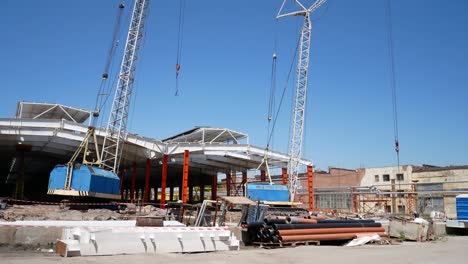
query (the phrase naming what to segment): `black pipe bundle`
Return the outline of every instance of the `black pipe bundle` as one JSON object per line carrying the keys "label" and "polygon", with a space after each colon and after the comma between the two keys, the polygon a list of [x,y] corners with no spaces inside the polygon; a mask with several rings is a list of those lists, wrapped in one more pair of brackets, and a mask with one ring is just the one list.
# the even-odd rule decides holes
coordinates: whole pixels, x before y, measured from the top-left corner
{"label": "black pipe bundle", "polygon": [[247,232],[250,240],[250,242],[277,243],[281,241],[281,238],[278,233],[278,230],[305,229],[330,228],[341,228],[364,227],[381,227],[381,223],[377,223],[373,220],[317,220],[317,223],[290,223],[285,219],[264,219],[264,222],[256,222],[248,224]]}
{"label": "black pipe bundle", "polygon": [[285,224],[287,223],[286,219],[271,219],[265,218],[264,221],[264,223],[268,225],[279,224]]}

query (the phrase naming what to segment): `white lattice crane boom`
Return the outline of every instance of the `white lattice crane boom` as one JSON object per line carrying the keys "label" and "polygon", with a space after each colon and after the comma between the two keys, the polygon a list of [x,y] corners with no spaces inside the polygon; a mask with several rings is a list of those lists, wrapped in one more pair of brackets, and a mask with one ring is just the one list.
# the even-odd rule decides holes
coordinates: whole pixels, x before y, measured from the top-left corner
{"label": "white lattice crane boom", "polygon": [[288,181],[290,197],[290,201],[294,201],[295,194],[300,186],[300,182],[298,179],[302,148],[305,115],[308,74],[310,46],[310,38],[312,26],[312,22],[310,17],[311,13],[324,4],[326,0],[316,0],[308,9],[298,0],[294,0],[295,4],[299,7],[299,11],[282,14],[285,4],[288,0],[284,0],[278,13],[277,19],[289,16],[303,16],[304,20],[301,31],[297,74],[293,114],[293,120],[291,126],[291,135],[289,149],[289,155],[290,159],[288,165],[288,172],[289,174]]}
{"label": "white lattice crane boom", "polygon": [[102,150],[102,167],[115,173],[118,171],[126,133],[131,97],[133,90],[134,81],[137,57],[143,35],[143,30],[145,22],[146,13],[150,0],[135,0],[130,25],[128,32],[119,74],[118,80],[106,130],[106,135],[104,139]]}

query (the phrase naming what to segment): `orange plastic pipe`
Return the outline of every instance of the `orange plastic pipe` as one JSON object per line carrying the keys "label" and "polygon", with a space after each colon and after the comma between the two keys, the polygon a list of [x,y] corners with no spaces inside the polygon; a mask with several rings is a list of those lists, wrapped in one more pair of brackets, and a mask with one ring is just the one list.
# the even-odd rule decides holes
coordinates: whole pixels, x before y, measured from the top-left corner
{"label": "orange plastic pipe", "polygon": [[352,239],[356,238],[356,234],[352,233],[342,233],[340,234],[327,234],[307,235],[301,235],[285,236],[281,236],[281,241],[284,242],[304,241],[313,240],[323,241],[330,240],[341,240]]}
{"label": "orange plastic pipe", "polygon": [[386,234],[384,233],[374,232],[372,233],[349,233],[331,234],[327,234],[305,235],[280,236],[282,242],[306,241],[311,240],[325,241],[330,240],[344,240],[353,239],[361,236],[376,235],[376,234],[380,236],[386,236]]}
{"label": "orange plastic pipe", "polygon": [[325,220],[328,218],[324,216],[310,216],[310,219],[321,220]]}
{"label": "orange plastic pipe", "polygon": [[378,233],[381,232],[385,232],[385,229],[382,227],[359,227],[355,228],[328,228],[306,229],[298,229],[282,230],[278,230],[278,234],[281,236],[300,235],[304,235],[327,234],[350,233],[376,232]]}

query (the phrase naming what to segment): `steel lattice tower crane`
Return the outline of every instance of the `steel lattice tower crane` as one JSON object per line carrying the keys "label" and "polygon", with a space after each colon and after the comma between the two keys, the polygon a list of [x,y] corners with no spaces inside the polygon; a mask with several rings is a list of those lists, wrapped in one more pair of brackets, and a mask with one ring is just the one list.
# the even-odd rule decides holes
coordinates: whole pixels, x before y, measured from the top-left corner
{"label": "steel lattice tower crane", "polygon": [[135,0],[129,30],[127,36],[124,52],[120,68],[117,85],[106,129],[106,135],[103,142],[102,151],[102,167],[115,173],[118,171],[126,133],[130,102],[131,97],[133,90],[137,56],[143,36],[143,31],[147,10],[150,0]]}
{"label": "steel lattice tower crane", "polygon": [[290,201],[293,201],[298,188],[300,187],[300,183],[298,179],[299,168],[301,157],[303,136],[304,124],[306,105],[306,101],[308,74],[310,46],[310,39],[312,26],[312,22],[310,17],[311,13],[324,4],[326,0],[316,0],[308,9],[298,0],[294,0],[295,4],[299,7],[300,10],[294,12],[282,14],[283,9],[287,0],[284,0],[278,13],[277,19],[289,16],[304,16],[304,20],[301,31],[297,74],[293,114],[292,129],[290,141],[288,172],[289,174],[288,181],[290,197]]}

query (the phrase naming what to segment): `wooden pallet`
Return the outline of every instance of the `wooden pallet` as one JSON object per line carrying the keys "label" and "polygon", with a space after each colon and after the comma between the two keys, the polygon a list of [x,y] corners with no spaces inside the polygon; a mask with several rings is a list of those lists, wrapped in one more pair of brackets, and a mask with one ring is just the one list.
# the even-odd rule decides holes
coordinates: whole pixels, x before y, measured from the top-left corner
{"label": "wooden pallet", "polygon": [[280,242],[276,243],[270,242],[253,242],[253,244],[258,246],[260,248],[275,248],[290,247],[294,247],[302,245],[307,245],[305,246],[314,245],[320,245],[320,241],[314,240],[310,240],[306,241],[302,241],[286,242]]}

